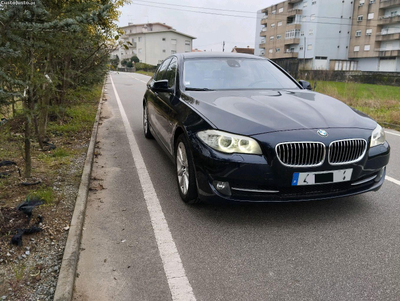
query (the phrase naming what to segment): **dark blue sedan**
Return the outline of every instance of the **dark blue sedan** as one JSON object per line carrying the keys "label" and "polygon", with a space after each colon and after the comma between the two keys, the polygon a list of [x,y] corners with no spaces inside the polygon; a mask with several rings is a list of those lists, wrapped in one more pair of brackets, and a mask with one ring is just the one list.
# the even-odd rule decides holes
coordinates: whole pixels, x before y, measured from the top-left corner
{"label": "dark blue sedan", "polygon": [[390,149],[381,126],[371,118],[336,99],[311,91],[308,83],[303,81],[298,82],[272,61],[250,55],[228,54],[185,53],[171,56],[163,62],[148,83],[143,102],[143,119],[144,133],[147,138],[155,138],[171,158],[176,166],[176,180],[182,200],[188,203],[201,201],[266,202],[317,200],[347,196],[378,190],[383,184],[385,177],[385,168],[389,160]]}

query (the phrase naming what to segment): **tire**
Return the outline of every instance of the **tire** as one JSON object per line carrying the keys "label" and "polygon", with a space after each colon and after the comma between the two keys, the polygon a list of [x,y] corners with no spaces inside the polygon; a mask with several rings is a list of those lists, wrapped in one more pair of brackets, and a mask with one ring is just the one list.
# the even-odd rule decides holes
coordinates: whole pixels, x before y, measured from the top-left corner
{"label": "tire", "polygon": [[182,133],[178,138],[175,144],[175,154],[176,176],[178,188],[181,198],[185,203],[192,204],[199,203],[197,192],[195,172],[194,167],[192,155],[190,151],[186,137]]}
{"label": "tire", "polygon": [[152,139],[153,137],[153,136],[150,131],[150,128],[148,118],[147,102],[145,102],[143,108],[143,124],[144,136],[148,139]]}

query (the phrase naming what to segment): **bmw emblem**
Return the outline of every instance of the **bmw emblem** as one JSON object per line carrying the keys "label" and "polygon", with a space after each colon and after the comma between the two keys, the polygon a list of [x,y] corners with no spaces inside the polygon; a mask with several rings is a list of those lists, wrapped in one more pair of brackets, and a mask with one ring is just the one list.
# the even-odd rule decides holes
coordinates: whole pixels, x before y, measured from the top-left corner
{"label": "bmw emblem", "polygon": [[318,135],[320,135],[322,137],[327,137],[328,136],[328,132],[324,130],[320,129],[317,131]]}

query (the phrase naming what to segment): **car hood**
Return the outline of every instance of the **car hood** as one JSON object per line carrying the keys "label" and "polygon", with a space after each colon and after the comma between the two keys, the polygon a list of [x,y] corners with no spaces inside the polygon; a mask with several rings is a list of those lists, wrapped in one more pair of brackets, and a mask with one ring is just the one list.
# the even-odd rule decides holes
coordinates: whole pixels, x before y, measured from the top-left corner
{"label": "car hood", "polygon": [[217,128],[221,130],[244,135],[252,135],[277,131],[308,129],[349,128],[375,129],[376,122],[364,114],[351,108],[337,99],[318,93],[306,90],[275,91],[269,90],[243,90],[241,91],[188,91],[182,94],[182,100],[199,113]]}

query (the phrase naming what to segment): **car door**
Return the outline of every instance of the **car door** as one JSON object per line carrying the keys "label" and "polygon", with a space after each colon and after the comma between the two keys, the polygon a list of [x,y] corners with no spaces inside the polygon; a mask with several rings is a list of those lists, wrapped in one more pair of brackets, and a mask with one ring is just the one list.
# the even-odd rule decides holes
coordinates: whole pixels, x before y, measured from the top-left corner
{"label": "car door", "polygon": [[152,87],[155,80],[156,81],[163,79],[164,74],[171,60],[171,57],[162,63],[156,72],[153,78],[153,81],[148,84],[149,92],[147,98],[147,102],[148,116],[149,122],[157,137],[161,141],[161,135],[160,130],[162,130],[162,126],[161,126],[159,121],[160,119],[158,115],[161,114],[160,101],[159,102],[158,92],[153,91]]}
{"label": "car door", "polygon": [[160,134],[159,138],[164,145],[171,154],[173,153],[173,145],[171,145],[171,138],[174,125],[176,122],[176,115],[175,111],[172,106],[172,101],[175,96],[175,87],[177,64],[177,58],[173,57],[170,62],[166,70],[163,74],[161,79],[168,80],[168,88],[171,89],[169,92],[158,92],[156,95],[155,106],[157,110],[156,121],[159,126],[158,130]]}

